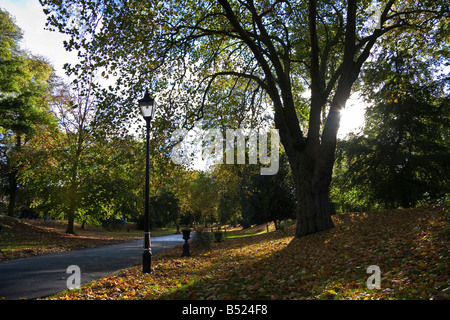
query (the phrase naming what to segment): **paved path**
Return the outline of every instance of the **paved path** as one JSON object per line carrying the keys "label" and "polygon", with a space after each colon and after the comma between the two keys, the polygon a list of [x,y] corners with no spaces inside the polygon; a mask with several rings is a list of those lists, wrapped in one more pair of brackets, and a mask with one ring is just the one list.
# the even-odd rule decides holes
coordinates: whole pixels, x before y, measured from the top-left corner
{"label": "paved path", "polygon": [[[82,284],[114,273],[124,268],[142,263],[143,240],[135,240],[118,244],[95,248],[83,249],[61,253],[44,255],[8,261],[0,263],[0,297],[10,300],[15,300],[23,298],[31,299],[51,295],[67,289],[66,279],[72,274],[66,273],[69,265],[76,265],[80,267]],[[151,242],[153,255],[184,242],[181,234],[151,238]]]}

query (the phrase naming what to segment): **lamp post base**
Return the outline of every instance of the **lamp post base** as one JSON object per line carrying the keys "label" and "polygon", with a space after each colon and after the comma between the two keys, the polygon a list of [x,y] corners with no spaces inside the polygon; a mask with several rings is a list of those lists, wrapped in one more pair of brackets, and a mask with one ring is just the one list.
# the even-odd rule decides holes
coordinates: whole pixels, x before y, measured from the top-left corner
{"label": "lamp post base", "polygon": [[143,273],[151,273],[151,253],[149,251],[145,251],[143,254],[143,270],[142,268]]}
{"label": "lamp post base", "polygon": [[186,230],[182,230],[183,234],[183,238],[185,241],[184,245],[183,246],[183,251],[181,256],[184,257],[188,257],[192,256],[190,254],[188,241],[190,238],[190,230],[188,229],[184,229]]}

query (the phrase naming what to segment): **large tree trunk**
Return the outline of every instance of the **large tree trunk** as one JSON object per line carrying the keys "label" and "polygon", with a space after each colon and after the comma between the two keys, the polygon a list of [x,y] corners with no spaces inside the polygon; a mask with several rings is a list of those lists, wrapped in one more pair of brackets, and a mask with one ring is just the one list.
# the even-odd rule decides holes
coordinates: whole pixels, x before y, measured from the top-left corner
{"label": "large tree trunk", "polygon": [[328,230],[334,227],[331,216],[334,212],[331,207],[329,199],[329,191],[335,159],[335,155],[337,136],[340,120],[340,112],[344,107],[347,100],[350,94],[351,86],[351,82],[341,83],[330,106],[330,110],[320,142],[311,140],[307,141],[305,147],[300,149],[292,149],[286,148],[295,182],[296,186],[297,202],[297,225],[296,236],[298,237],[317,232]]}
{"label": "large tree trunk", "polygon": [[[296,237],[299,237],[313,233],[328,230],[334,227],[331,217],[332,212],[329,200],[329,188],[331,181],[331,175],[332,171],[330,170],[325,174],[323,170],[317,170],[316,168],[325,162],[318,160],[317,155],[310,147],[300,152],[287,152],[289,157],[290,164],[296,187],[296,195],[297,201],[296,216],[297,220]],[[334,158],[327,161],[332,163]]]}
{"label": "large tree trunk", "polygon": [[340,116],[350,95],[351,88],[359,71],[355,69],[354,57],[355,49],[356,0],[349,0],[347,14],[347,27],[345,35],[345,44],[342,68],[342,73],[339,79],[335,93],[331,102],[329,111],[323,131],[320,137],[320,112],[324,109],[327,97],[324,93],[324,79],[320,76],[319,55],[319,48],[317,43],[316,22],[316,1],[312,0],[309,4],[309,21],[312,46],[311,55],[311,109],[308,136],[303,146],[290,148],[291,142],[283,143],[287,151],[297,190],[297,223],[296,236],[298,237],[317,232],[328,230],[334,227],[331,217],[332,213],[329,197],[329,189],[332,178],[332,174],[335,157],[337,134],[340,122]]}
{"label": "large tree trunk", "polygon": [[331,217],[331,213],[328,195],[328,190],[324,189],[320,190],[310,186],[305,186],[309,183],[305,182],[304,190],[299,191],[297,198],[301,201],[298,203],[296,215],[297,219],[296,237],[299,237],[313,233],[328,230],[334,227]]}
{"label": "large tree trunk", "polygon": [[[359,55],[356,46],[356,22],[357,0],[347,0],[346,25],[341,27],[335,38],[329,41],[321,49],[317,28],[318,23],[317,0],[308,0],[308,22],[310,37],[310,83],[311,95],[308,131],[306,137],[300,126],[293,96],[290,69],[290,53],[286,52],[280,59],[279,52],[271,42],[260,16],[255,13],[253,17],[256,21],[255,25],[261,33],[261,37],[250,35],[240,23],[228,1],[219,0],[227,17],[234,29],[253,53],[266,77],[258,82],[266,90],[274,105],[274,118],[275,126],[279,131],[280,138],[288,157],[295,183],[298,206],[297,211],[297,237],[334,228],[331,216],[332,212],[329,200],[329,192],[335,155],[337,131],[339,127],[340,113],[350,95],[351,88],[358,76],[363,62],[368,58],[370,51],[376,40],[383,33],[376,29]],[[331,48],[339,42],[343,32],[345,32],[342,64],[327,76],[328,60]],[[380,20],[382,23],[395,0],[390,0],[383,12]],[[321,115],[329,104],[330,108],[325,125],[323,124]],[[334,95],[330,104],[330,98],[333,91]],[[248,78],[255,79],[253,74]]]}

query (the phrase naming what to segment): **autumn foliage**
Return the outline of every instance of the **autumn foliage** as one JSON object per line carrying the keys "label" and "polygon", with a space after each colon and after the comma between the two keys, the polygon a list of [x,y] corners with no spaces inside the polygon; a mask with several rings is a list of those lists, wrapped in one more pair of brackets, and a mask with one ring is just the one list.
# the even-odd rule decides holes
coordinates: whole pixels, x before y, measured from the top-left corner
{"label": "autumn foliage", "polygon": [[[299,238],[294,238],[294,229],[289,229],[245,238],[231,239],[218,243],[212,243],[211,250],[203,251],[191,248],[192,257],[181,258],[181,246],[154,257],[153,274],[142,275],[140,266],[125,269],[117,274],[91,283],[77,290],[62,293],[51,299],[266,299],[450,299],[448,213],[440,207],[399,210],[353,213],[333,216],[335,229]],[[366,272],[368,265],[378,265],[381,270],[381,289],[368,289],[366,282],[369,276]]]}

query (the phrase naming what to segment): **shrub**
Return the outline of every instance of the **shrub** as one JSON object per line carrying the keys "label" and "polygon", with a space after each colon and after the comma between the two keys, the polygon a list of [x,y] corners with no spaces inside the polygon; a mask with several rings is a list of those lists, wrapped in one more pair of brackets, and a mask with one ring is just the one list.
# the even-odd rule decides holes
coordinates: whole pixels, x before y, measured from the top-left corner
{"label": "shrub", "polygon": [[220,231],[216,231],[215,230],[214,235],[216,242],[221,242],[222,240],[223,234],[224,233]]}
{"label": "shrub", "polygon": [[196,228],[195,230],[194,228],[195,235],[192,240],[192,245],[200,249],[210,249],[211,245],[210,243],[211,241],[210,233],[205,230],[206,229],[200,228]]}
{"label": "shrub", "polygon": [[112,219],[107,219],[102,221],[102,224],[103,228],[109,231],[114,231],[121,230],[123,227],[125,223],[123,220],[119,219],[115,219],[111,218]]}

